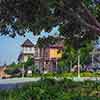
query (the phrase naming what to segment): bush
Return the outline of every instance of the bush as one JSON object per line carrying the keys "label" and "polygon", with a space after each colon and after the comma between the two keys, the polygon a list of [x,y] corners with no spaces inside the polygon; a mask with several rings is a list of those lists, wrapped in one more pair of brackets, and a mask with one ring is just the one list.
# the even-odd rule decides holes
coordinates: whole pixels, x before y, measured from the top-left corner
{"label": "bush", "polygon": [[82,72],[81,75],[81,77],[91,77],[95,76],[94,73],[90,72]]}
{"label": "bush", "polygon": [[100,98],[100,95],[97,95],[97,88],[99,92],[100,90],[100,83],[95,84],[97,83],[90,81],[78,82],[74,82],[71,80],[66,79],[59,81],[57,81],[53,79],[45,79],[41,80],[37,82],[28,83],[23,86],[19,88],[7,90],[0,90],[0,100],[100,100],[97,98]]}

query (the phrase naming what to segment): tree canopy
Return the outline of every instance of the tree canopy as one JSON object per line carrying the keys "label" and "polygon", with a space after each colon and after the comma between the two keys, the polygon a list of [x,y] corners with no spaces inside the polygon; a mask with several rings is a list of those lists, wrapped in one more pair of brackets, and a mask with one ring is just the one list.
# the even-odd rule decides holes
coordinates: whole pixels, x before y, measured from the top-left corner
{"label": "tree canopy", "polygon": [[1,0],[0,3],[0,29],[1,35],[8,35],[12,37],[14,37],[18,34],[20,35],[24,35],[26,31],[32,31],[34,35],[38,35],[42,30],[48,31],[49,32],[55,26],[60,26],[59,30],[61,34],[71,39],[76,36],[77,33],[80,36],[89,37],[91,38],[92,36],[92,39],[96,37],[94,33],[98,33],[96,34],[100,35],[100,22],[99,24],[100,18],[100,9],[99,11],[100,5],[100,1],[98,0],[57,0],[35,0],[35,3],[34,0]]}

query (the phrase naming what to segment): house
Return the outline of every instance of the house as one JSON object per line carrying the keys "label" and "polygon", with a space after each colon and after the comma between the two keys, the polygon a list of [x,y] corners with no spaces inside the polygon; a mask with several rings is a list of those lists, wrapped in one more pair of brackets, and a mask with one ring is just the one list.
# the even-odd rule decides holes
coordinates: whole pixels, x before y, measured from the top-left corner
{"label": "house", "polygon": [[33,58],[35,53],[35,47],[33,43],[28,39],[21,45],[22,49],[22,50],[18,58],[18,60],[20,63],[25,62],[27,61],[29,57]]}
{"label": "house", "polygon": [[37,69],[41,72],[56,71],[57,71],[57,65],[59,60],[62,56],[63,45],[59,43],[59,44],[50,45],[44,48],[40,48],[36,45],[35,45],[28,39],[20,46],[22,47],[22,51],[19,56],[18,59],[19,62],[25,62],[29,59],[27,58],[30,57],[34,58],[34,62],[37,67]]}

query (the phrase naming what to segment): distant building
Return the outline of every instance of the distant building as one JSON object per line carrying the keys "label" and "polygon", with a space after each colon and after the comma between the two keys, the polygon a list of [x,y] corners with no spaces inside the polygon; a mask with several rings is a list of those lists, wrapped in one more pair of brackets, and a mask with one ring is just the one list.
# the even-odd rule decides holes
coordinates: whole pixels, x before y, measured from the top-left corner
{"label": "distant building", "polygon": [[40,48],[36,45],[35,45],[28,39],[20,46],[22,47],[22,51],[19,56],[18,59],[19,62],[25,62],[29,59],[27,58],[30,57],[34,58],[34,62],[37,67],[37,70],[38,68],[41,72],[56,71],[58,66],[57,65],[58,61],[62,56],[63,44],[61,43],[60,45],[60,43],[52,45],[50,45],[44,48]]}

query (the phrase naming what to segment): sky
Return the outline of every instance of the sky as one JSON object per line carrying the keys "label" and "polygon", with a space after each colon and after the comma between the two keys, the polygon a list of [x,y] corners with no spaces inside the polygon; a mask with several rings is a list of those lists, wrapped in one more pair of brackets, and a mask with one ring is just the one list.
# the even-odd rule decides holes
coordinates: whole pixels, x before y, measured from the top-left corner
{"label": "sky", "polygon": [[4,64],[11,64],[13,62],[17,62],[18,55],[20,54],[22,48],[19,46],[27,39],[29,39],[35,44],[38,38],[39,37],[51,35],[54,35],[57,31],[58,33],[58,27],[54,28],[53,29],[50,33],[45,32],[41,32],[41,35],[37,36],[35,36],[30,32],[26,34],[26,37],[18,36],[14,38],[11,38],[7,36],[0,36],[0,66],[2,66]]}

